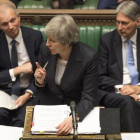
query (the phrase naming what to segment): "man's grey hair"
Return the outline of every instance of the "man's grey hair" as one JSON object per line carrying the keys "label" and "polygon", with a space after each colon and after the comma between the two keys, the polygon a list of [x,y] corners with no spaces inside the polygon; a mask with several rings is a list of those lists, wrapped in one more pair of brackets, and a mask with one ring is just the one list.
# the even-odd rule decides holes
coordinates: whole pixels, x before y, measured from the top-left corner
{"label": "man's grey hair", "polygon": [[71,16],[66,14],[61,14],[63,15],[58,15],[52,18],[48,23],[45,28],[45,35],[48,37],[52,37],[56,38],[64,45],[68,44],[66,43],[70,43],[70,45],[72,45],[78,41],[78,38],[79,32],[78,28],[76,24]]}
{"label": "man's grey hair", "polygon": [[136,2],[132,1],[125,1],[120,4],[119,5],[116,9],[115,13],[118,14],[120,12],[127,16],[134,21],[138,21],[137,20],[140,16],[140,8]]}
{"label": "man's grey hair", "polygon": [[18,13],[16,7],[13,7],[15,6],[9,3],[4,3],[6,4],[1,4],[0,7],[0,12],[3,13],[5,12],[5,8],[9,8],[14,10],[15,13],[18,17]]}

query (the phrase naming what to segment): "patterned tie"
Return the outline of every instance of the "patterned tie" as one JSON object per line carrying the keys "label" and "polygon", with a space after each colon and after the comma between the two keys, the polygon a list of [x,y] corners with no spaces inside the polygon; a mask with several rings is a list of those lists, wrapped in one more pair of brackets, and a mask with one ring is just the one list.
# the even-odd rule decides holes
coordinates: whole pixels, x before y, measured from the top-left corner
{"label": "patterned tie", "polygon": [[[11,60],[12,68],[14,68],[18,66],[18,58],[16,44],[15,45],[16,41],[14,40],[12,40],[11,43],[12,47],[11,54]],[[13,82],[12,87],[11,95],[12,94],[19,96],[20,92],[20,79],[19,74],[16,78],[16,80],[17,81]]]}
{"label": "patterned tie", "polygon": [[128,44],[127,55],[127,66],[130,74],[131,80],[131,85],[135,85],[138,84],[139,80],[138,81],[139,74],[134,64],[134,60],[132,47],[131,40],[127,40]]}

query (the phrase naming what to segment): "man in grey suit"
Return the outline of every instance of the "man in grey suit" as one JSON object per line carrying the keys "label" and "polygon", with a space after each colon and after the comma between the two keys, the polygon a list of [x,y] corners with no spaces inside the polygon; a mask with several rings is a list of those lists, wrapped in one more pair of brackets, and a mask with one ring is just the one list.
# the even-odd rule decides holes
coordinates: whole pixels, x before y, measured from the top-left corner
{"label": "man in grey suit", "polygon": [[35,64],[36,61],[39,53],[41,42],[42,44],[43,38],[41,32],[28,28],[24,27],[20,27],[20,16],[18,12],[16,11],[15,7],[10,4],[4,4],[0,5],[0,30],[1,28],[0,37],[0,93],[4,92],[12,97],[10,101],[13,106],[17,108],[18,109],[12,110],[13,111],[4,108],[0,108],[0,125],[9,125],[9,121],[11,126],[17,126],[21,127],[24,123],[25,111],[27,105],[31,105],[31,99],[30,99],[36,91],[36,89],[32,83],[33,77],[33,73],[36,67]]}
{"label": "man in grey suit", "polygon": [[[139,84],[140,78],[139,74],[140,72],[140,59],[139,55],[140,51],[140,40],[139,42],[140,34],[140,29],[137,28],[140,22],[140,7],[136,3],[132,1],[123,2],[117,7],[116,12],[117,16],[116,18],[117,30],[115,30],[102,36],[101,39],[99,51],[100,57],[100,61],[99,82],[99,86],[98,97],[100,105],[104,105],[105,107],[112,108],[120,108],[120,116],[121,128],[121,132],[140,132],[140,118],[139,120],[140,112],[140,104],[139,99],[140,88]],[[129,58],[133,58],[133,62],[129,63],[130,62]],[[134,57],[130,57],[130,49],[131,51],[131,56],[133,55]],[[116,91],[120,93],[118,95]],[[131,64],[131,69],[130,67]]]}

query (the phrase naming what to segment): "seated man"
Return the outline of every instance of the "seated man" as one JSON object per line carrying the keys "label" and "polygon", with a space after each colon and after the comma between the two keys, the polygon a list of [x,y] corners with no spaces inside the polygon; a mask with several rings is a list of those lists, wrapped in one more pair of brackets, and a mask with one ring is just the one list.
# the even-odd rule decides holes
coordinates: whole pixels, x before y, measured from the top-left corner
{"label": "seated man", "polygon": [[[106,34],[101,37],[99,52],[100,56],[100,60],[99,83],[99,90],[98,92],[99,104],[104,106],[108,108],[120,108],[120,114],[121,132],[140,132],[140,104],[138,95],[140,92],[140,88],[139,84],[140,80],[139,73],[140,75],[140,58],[138,54],[140,53],[140,44],[139,40],[140,36],[140,29],[137,27],[140,21],[140,8],[135,2],[131,1],[126,1],[128,2],[123,2],[117,7],[116,12],[117,15],[116,18],[117,29],[111,32]],[[115,93],[115,86],[118,85],[118,89],[120,94]],[[122,88],[119,86],[122,85]]]}
{"label": "seated man", "polygon": [[86,0],[53,0],[52,8],[53,7],[55,9],[74,9],[74,5],[77,4],[82,4],[86,2]]}
{"label": "seated man", "polygon": [[[124,1],[131,1],[129,0],[99,0],[97,7],[97,9],[117,9],[115,8],[119,5],[118,4]],[[140,5],[140,0],[133,0],[139,5]]]}
{"label": "seated man", "polygon": [[18,12],[16,11],[15,7],[10,4],[4,4],[0,5],[0,30],[1,28],[0,35],[0,95],[4,90],[5,94],[9,94],[11,97],[11,104],[13,104],[17,109],[13,110],[9,110],[1,107],[0,110],[0,125],[9,125],[9,121],[10,121],[10,125],[22,127],[24,123],[25,111],[27,105],[31,105],[31,100],[29,100],[32,95],[32,94],[36,92],[36,88],[33,86],[32,81],[33,77],[33,73],[36,67],[35,68],[35,63],[37,59],[39,53],[41,42],[42,44],[43,38],[41,32],[31,29],[24,27],[20,27],[20,16]]}

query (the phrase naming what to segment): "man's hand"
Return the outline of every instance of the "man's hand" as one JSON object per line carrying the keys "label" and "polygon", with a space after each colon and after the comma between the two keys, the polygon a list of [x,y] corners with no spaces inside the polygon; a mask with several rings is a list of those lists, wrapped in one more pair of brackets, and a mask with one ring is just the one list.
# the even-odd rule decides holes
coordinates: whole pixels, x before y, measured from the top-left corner
{"label": "man's hand", "polygon": [[127,85],[125,86],[124,86],[120,89],[121,93],[121,94],[125,95],[138,94],[140,93],[140,86],[135,85],[137,86]]}
{"label": "man's hand", "polygon": [[128,95],[134,98],[136,100],[134,101],[139,101],[140,99],[137,94],[130,94],[132,95]]}
{"label": "man's hand", "polygon": [[28,63],[25,63],[22,65],[15,68],[14,69],[14,75],[16,76],[22,73],[28,74],[32,74],[33,73],[32,66],[31,62],[26,62]]}
{"label": "man's hand", "polygon": [[18,97],[18,99],[14,102],[14,106],[17,106],[18,108],[22,106],[30,99],[30,95],[25,93],[24,95]]}
{"label": "man's hand", "polygon": [[46,70],[41,67],[37,61],[36,64],[37,68],[34,75],[35,76],[36,80],[39,84],[43,84],[44,82],[44,80],[46,76]]}
{"label": "man's hand", "polygon": [[58,129],[56,133],[58,134],[56,135],[68,135],[72,130],[72,116],[69,116],[69,117],[56,127],[56,129]]}

